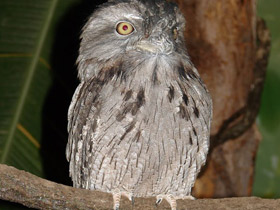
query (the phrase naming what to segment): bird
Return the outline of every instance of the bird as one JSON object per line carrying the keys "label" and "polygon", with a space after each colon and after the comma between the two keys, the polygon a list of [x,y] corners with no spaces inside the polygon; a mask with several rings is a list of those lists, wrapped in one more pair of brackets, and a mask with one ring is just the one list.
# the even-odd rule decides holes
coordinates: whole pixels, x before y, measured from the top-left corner
{"label": "bird", "polygon": [[113,209],[119,209],[122,195],[133,202],[135,197],[156,197],[157,206],[163,200],[167,200],[172,210],[177,209],[177,199],[192,199],[191,190],[201,167],[205,164],[209,147],[210,126],[212,117],[212,100],[210,94],[190,58],[184,39],[184,33],[186,22],[176,3],[162,0],[110,0],[100,5],[90,16],[81,31],[79,54],[77,58],[78,77],[80,82],[73,95],[68,112],[68,142],[66,148],[66,156],[69,163],[69,171],[74,187],[111,193],[113,198]]}

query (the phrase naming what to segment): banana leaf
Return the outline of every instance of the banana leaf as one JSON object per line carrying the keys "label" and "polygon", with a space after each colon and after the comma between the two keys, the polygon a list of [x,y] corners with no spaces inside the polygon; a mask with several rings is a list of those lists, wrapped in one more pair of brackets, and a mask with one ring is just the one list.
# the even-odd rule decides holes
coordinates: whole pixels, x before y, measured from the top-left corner
{"label": "banana leaf", "polygon": [[[67,110],[73,93],[77,84],[75,62],[78,50],[80,31],[87,17],[94,8],[95,1],[69,0],[0,0],[0,7],[0,163],[10,165],[23,170],[28,171],[38,176],[64,184],[70,184],[68,173],[68,165],[65,158],[65,147],[67,140]],[[0,209],[20,209],[25,207],[0,201]]]}

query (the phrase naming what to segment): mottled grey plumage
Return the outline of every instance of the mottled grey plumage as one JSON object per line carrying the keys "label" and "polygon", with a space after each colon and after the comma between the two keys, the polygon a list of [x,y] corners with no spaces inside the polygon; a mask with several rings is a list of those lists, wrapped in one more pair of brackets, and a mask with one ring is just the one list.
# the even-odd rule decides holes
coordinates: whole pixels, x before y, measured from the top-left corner
{"label": "mottled grey plumage", "polygon": [[[205,163],[209,145],[210,123],[212,115],[212,102],[210,96],[197,71],[191,62],[186,52],[183,35],[185,20],[175,4],[166,2],[162,0],[117,0],[101,5],[89,19],[83,29],[82,37],[78,60],[78,75],[81,82],[75,92],[68,113],[68,124],[69,138],[66,151],[68,160],[70,164],[70,173],[75,187],[114,193],[115,209],[118,208],[120,195],[140,197],[157,196],[159,201],[163,198],[168,200],[174,210],[176,207],[176,199],[188,198],[201,167]],[[134,31],[128,35],[121,35],[116,32],[116,27],[119,22],[128,22],[134,27]]]}

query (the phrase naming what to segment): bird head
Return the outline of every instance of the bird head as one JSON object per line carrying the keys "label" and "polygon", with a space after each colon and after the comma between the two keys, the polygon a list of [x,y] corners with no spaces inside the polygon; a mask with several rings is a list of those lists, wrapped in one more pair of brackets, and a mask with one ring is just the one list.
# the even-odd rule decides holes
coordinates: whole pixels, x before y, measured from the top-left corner
{"label": "bird head", "polygon": [[111,66],[120,61],[133,57],[138,60],[146,60],[156,56],[169,56],[169,58],[186,55],[186,51],[184,45],[184,39],[183,34],[185,26],[185,20],[175,3],[168,2],[164,0],[114,0],[102,5],[92,14],[83,29],[81,37],[80,54],[78,61],[79,65],[83,67],[79,75],[84,74],[88,74],[82,76],[91,77],[93,72],[86,71],[83,65],[87,65],[87,68],[94,68],[95,72],[104,67],[103,65]]}

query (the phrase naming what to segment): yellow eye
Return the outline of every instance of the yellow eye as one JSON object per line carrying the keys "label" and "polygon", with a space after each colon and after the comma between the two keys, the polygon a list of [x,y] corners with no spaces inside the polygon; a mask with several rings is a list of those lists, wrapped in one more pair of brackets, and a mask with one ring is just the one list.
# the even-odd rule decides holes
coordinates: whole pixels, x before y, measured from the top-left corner
{"label": "yellow eye", "polygon": [[126,22],[121,22],[117,25],[116,30],[120,35],[127,35],[131,34],[134,30],[134,28],[130,23]]}

